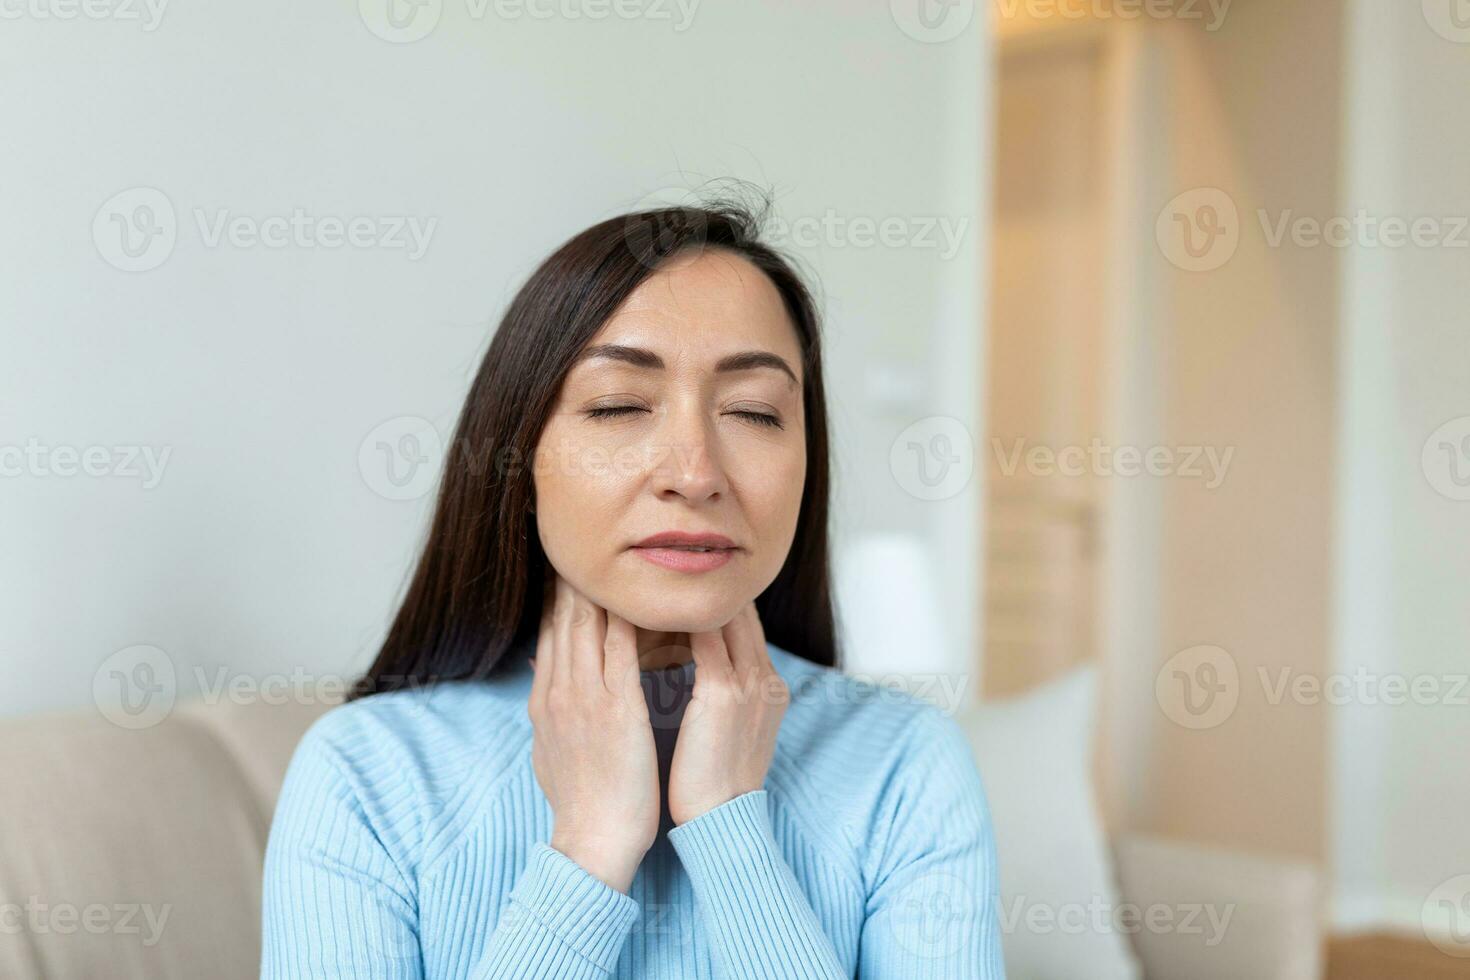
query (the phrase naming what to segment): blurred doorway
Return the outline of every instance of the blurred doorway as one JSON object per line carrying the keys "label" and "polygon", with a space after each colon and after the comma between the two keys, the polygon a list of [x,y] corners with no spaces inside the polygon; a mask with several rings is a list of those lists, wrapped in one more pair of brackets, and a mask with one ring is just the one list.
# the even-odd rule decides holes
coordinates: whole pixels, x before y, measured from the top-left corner
{"label": "blurred doorway", "polygon": [[1102,50],[1093,31],[1051,31],[1044,37],[1002,37],[998,61],[989,348],[984,644],[986,698],[1016,694],[1097,656],[1100,482],[1086,465],[1086,449],[1103,426],[1106,202],[1103,120],[1104,83]]}

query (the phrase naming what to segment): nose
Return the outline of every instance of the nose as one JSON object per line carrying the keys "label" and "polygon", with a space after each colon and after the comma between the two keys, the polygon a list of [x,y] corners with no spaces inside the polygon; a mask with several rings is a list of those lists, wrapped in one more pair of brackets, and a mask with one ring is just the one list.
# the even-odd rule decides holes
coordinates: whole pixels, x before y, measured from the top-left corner
{"label": "nose", "polygon": [[691,405],[670,408],[664,425],[659,427],[659,443],[655,448],[655,465],[652,479],[654,491],[661,497],[680,496],[692,503],[715,499],[728,491],[728,478],[723,464],[722,451],[714,422],[703,409]]}

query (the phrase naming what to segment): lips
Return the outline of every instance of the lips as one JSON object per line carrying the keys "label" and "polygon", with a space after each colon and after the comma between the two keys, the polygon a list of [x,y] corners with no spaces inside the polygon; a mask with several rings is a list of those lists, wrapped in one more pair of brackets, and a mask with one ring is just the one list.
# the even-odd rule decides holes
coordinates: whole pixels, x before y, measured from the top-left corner
{"label": "lips", "polygon": [[723,535],[712,533],[696,533],[676,531],[666,531],[646,538],[634,545],[635,548],[658,548],[697,551],[712,551],[733,550],[736,546],[732,540]]}
{"label": "lips", "polygon": [[670,531],[645,538],[629,549],[654,564],[679,572],[690,573],[708,572],[724,566],[740,550],[731,539],[719,534]]}

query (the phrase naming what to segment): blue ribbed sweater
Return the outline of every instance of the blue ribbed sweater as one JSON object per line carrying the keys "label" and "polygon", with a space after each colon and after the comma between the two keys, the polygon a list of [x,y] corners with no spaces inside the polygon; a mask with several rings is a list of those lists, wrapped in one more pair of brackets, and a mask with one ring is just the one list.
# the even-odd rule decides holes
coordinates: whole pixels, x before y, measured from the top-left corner
{"label": "blue ribbed sweater", "polygon": [[[493,677],[385,692],[332,708],[310,725],[291,758],[270,830],[264,865],[262,979],[383,978],[506,980],[530,978],[736,978],[754,980],[860,977],[866,980],[994,980],[1002,977],[996,860],[987,804],[971,750],[957,722],[926,701],[825,668],[768,643],[772,662],[792,692],[765,784],[676,827],[667,816],[625,895],[549,846],[554,818],[531,765],[532,728],[525,708],[532,676],[524,648],[511,652]],[[642,672],[664,781],[695,666]]]}

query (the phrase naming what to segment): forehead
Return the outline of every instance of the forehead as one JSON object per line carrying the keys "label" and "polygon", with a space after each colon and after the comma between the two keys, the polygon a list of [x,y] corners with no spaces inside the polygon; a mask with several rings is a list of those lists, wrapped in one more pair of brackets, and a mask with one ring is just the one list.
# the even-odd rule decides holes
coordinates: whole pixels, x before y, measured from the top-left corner
{"label": "forehead", "polygon": [[706,367],[724,354],[758,348],[778,354],[796,369],[801,357],[797,335],[779,291],[768,277],[743,257],[712,248],[693,255],[681,256],[660,267],[635,289],[601,327],[588,345],[616,343],[653,349],[670,362],[687,362],[690,367]]}

